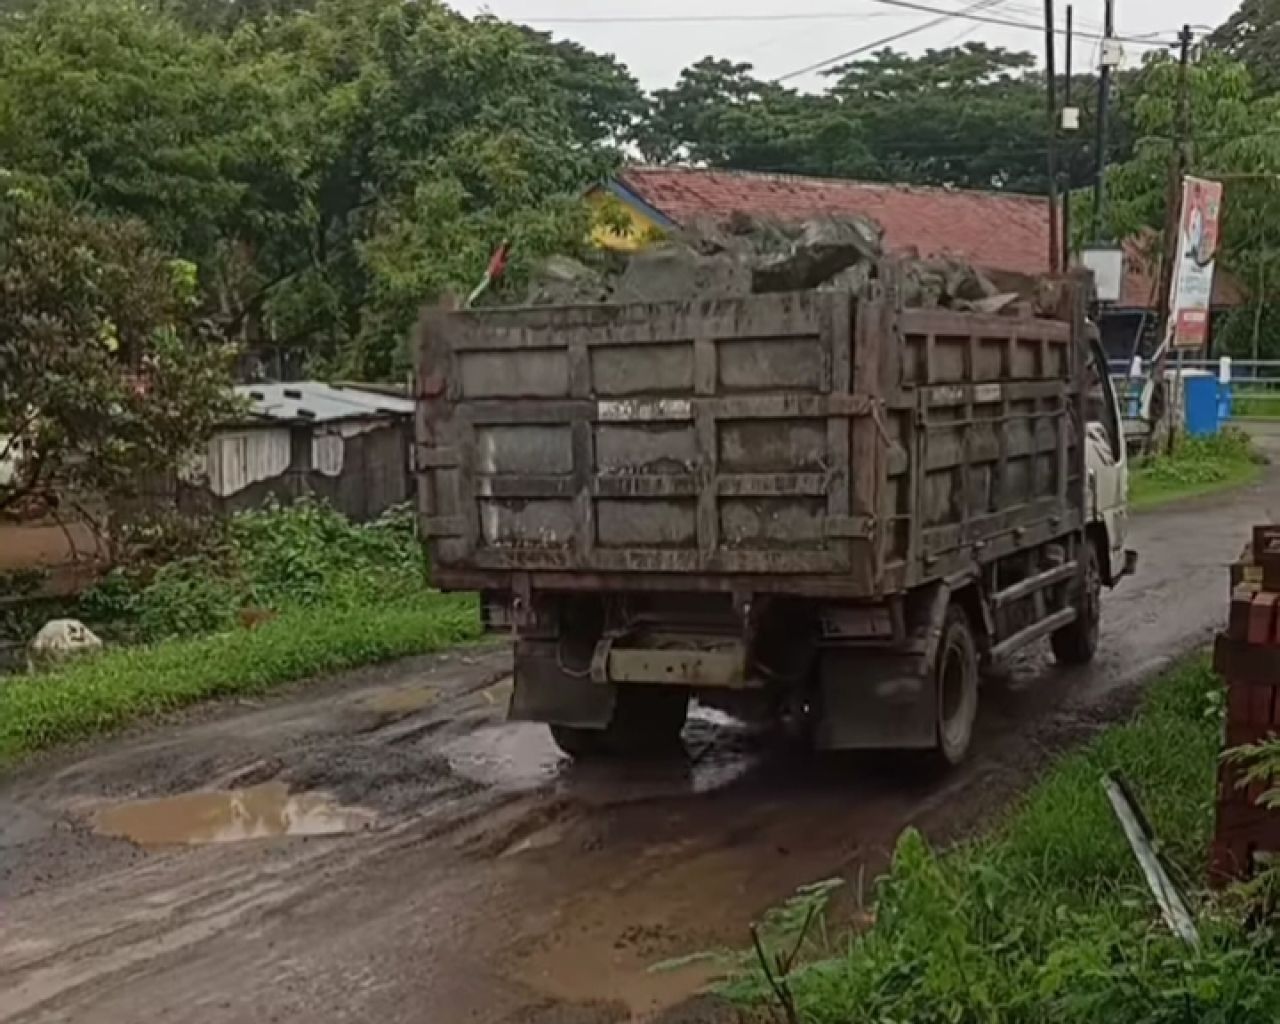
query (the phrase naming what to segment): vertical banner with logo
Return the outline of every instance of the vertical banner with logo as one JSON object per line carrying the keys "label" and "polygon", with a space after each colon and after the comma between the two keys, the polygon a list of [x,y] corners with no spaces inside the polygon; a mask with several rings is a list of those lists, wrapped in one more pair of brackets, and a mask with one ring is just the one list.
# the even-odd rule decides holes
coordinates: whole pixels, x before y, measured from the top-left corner
{"label": "vertical banner with logo", "polygon": [[1191,177],[1184,178],[1181,218],[1171,292],[1168,342],[1175,349],[1200,348],[1208,341],[1210,310],[1223,190],[1222,183]]}

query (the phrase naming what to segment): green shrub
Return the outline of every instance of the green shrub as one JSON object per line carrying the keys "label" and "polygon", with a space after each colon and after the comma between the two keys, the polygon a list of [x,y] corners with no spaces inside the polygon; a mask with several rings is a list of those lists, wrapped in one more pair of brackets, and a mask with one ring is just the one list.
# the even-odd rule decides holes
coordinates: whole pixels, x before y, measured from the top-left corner
{"label": "green shrub", "polygon": [[1248,435],[1238,429],[1226,428],[1218,434],[1205,437],[1184,437],[1179,439],[1172,454],[1163,454],[1145,459],[1136,465],[1132,474],[1131,495],[1133,503],[1139,506],[1173,498],[1211,491],[1230,484],[1244,482],[1256,475],[1258,465],[1263,461],[1253,447]]}
{"label": "green shrub", "polygon": [[[1269,1022],[1280,1020],[1280,974],[1274,967],[1280,944],[1273,929],[1246,929],[1243,913],[1206,898],[1197,907],[1202,948],[1190,951],[1164,927],[1100,784],[1107,771],[1119,770],[1133,783],[1177,877],[1194,890],[1205,873],[1220,729],[1211,696],[1219,686],[1205,662],[1198,661],[1157,682],[1142,714],[1061,761],[992,835],[939,857],[913,829],[901,836],[891,870],[879,885],[874,925],[835,956],[829,948],[809,950],[812,958],[789,979],[802,1021],[931,1024],[960,1022],[1090,1024],[1180,1022]],[[770,992],[755,972],[738,978],[730,993],[755,1001],[767,1000]]]}
{"label": "green shrub", "polygon": [[171,560],[157,567],[146,566],[114,571],[80,601],[80,616],[112,637],[145,641],[215,632],[233,626],[241,609],[285,610],[321,607],[347,609],[408,599],[426,592],[427,569],[410,508],[397,508],[370,524],[354,524],[322,502],[306,499],[286,507],[275,505],[237,515],[224,524],[212,524],[203,553]]}

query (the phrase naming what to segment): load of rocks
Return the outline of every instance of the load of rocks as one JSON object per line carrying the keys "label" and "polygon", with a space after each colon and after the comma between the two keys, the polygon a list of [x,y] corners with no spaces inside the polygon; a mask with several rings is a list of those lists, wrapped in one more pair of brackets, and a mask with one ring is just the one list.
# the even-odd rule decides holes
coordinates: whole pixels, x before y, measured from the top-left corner
{"label": "load of rocks", "polygon": [[[727,219],[696,222],[660,242],[631,254],[599,253],[589,263],[562,256],[551,257],[535,270],[525,302],[531,305],[568,305],[682,301],[810,290],[844,290],[860,295],[875,278],[884,253],[882,228],[872,220],[857,216],[819,217],[788,224],[737,213]],[[1033,312],[1046,316],[1045,306],[1056,301],[1035,278],[1003,274],[999,287],[987,274],[964,262],[948,258],[920,259],[908,255],[900,260],[902,299],[906,306],[974,311],[992,314]]]}

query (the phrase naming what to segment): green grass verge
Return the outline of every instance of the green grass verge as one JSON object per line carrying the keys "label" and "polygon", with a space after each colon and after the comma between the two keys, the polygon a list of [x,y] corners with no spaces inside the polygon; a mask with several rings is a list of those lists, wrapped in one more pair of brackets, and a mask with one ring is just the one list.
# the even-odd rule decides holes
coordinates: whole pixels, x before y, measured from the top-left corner
{"label": "green grass verge", "polygon": [[1130,506],[1135,509],[1148,508],[1176,500],[1208,494],[1255,481],[1261,474],[1263,464],[1246,435],[1239,431],[1229,429],[1214,437],[1182,439],[1172,455],[1162,455],[1146,459],[1134,466],[1130,476]]}
{"label": "green grass verge", "polygon": [[138,719],[212,698],[264,692],[275,686],[321,674],[432,651],[476,637],[480,629],[475,597],[431,593],[383,605],[336,609],[323,606],[291,610],[251,631],[241,630],[118,649],[44,673],[0,681],[0,766],[41,749],[116,729]]}
{"label": "green grass verge", "polygon": [[1141,467],[1131,475],[1130,508],[1135,509],[1146,509],[1172,502],[1211,494],[1256,482],[1262,474],[1262,467],[1256,463],[1230,464],[1215,472],[1214,479],[1195,482],[1184,482],[1151,476]]}
{"label": "green grass verge", "polygon": [[[901,837],[890,872],[878,885],[874,926],[848,940],[836,953],[828,939],[810,940],[808,965],[794,970],[789,981],[802,1020],[819,1024],[960,1022],[1086,1024],[1177,1022],[1272,1022],[1280,1020],[1280,939],[1265,927],[1247,928],[1243,906],[1196,895],[1202,949],[1188,950],[1164,928],[1100,784],[1105,772],[1119,769],[1130,780],[1161,841],[1164,854],[1184,887],[1197,894],[1205,873],[1220,730],[1221,689],[1203,659],[1160,678],[1133,722],[1110,729],[1082,750],[1062,759],[992,835],[939,856],[912,830]],[[770,998],[758,975],[749,971],[732,984],[730,994],[759,1004]],[[799,917],[794,904],[772,915],[794,927]],[[775,949],[793,940],[774,928]]]}

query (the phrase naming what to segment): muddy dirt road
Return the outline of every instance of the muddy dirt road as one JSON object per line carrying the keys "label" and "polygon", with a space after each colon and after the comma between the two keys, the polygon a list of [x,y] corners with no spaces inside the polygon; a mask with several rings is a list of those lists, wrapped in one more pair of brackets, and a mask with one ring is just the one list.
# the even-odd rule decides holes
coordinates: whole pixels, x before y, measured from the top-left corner
{"label": "muddy dirt road", "polygon": [[1238,553],[1249,526],[1280,509],[1280,472],[1250,490],[1138,517],[1133,528],[1141,570],[1107,600],[1102,654],[1088,671],[1064,672],[1039,655],[1021,662],[1012,680],[985,691],[976,756],[966,769],[940,781],[884,759],[801,760],[710,714],[698,714],[687,733],[688,762],[647,767],[568,766],[537,727],[501,724],[510,662],[495,648],[421,660],[312,685],[262,703],[217,707],[32,766],[0,785],[0,1022],[170,1022],[586,1022],[712,1020],[713,1006],[691,998],[705,980],[698,970],[651,973],[654,962],[744,939],[749,921],[806,882],[842,874],[856,885],[879,870],[899,830],[912,823],[940,842],[988,822],[1054,752],[1125,712],[1145,677],[1167,660],[1208,641],[1226,606],[1225,564]]}

